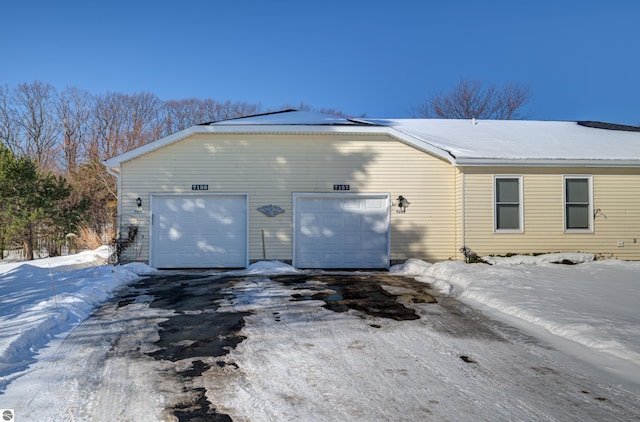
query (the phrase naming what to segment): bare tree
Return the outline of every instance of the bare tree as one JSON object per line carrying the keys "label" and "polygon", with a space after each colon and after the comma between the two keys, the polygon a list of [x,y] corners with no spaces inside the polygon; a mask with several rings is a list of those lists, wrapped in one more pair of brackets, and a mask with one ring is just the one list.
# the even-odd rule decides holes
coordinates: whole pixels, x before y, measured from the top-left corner
{"label": "bare tree", "polygon": [[531,96],[529,87],[523,85],[511,84],[501,87],[492,84],[488,85],[479,81],[462,79],[449,93],[439,93],[429,98],[423,103],[413,108],[415,117],[430,118],[461,119],[468,119],[473,118],[507,120],[525,117],[521,108],[530,100]]}
{"label": "bare tree", "polygon": [[126,109],[128,113],[126,113],[128,131],[127,134],[129,141],[127,145],[127,150],[138,147],[153,141],[159,138],[161,133],[160,116],[160,111],[162,107],[162,102],[156,95],[149,93],[138,93],[128,97],[127,105]]}
{"label": "bare tree", "polygon": [[164,101],[163,110],[163,135],[168,135],[187,128],[198,123],[203,123],[207,121],[207,114],[205,104],[203,100],[194,98],[189,99]]}
{"label": "bare tree", "polygon": [[145,93],[129,95],[116,93],[109,93],[102,96],[98,96],[95,101],[92,119],[92,142],[89,149],[89,156],[91,160],[102,160],[123,153],[157,139],[161,134],[159,121],[160,115],[161,101],[153,94]]}
{"label": "bare tree", "polygon": [[8,87],[4,86],[0,86],[0,145],[3,145],[15,154],[16,152],[15,147],[17,143],[17,129],[15,125],[15,119],[12,113],[12,102],[13,104],[12,94]]}
{"label": "bare tree", "polygon": [[258,104],[253,104],[245,102],[233,102],[228,100],[224,102],[218,102],[214,100],[208,100],[213,102],[209,104],[209,121],[214,121],[223,120],[247,116],[259,113],[261,112],[261,106]]}
{"label": "bare tree", "polygon": [[92,111],[92,97],[88,92],[75,88],[67,88],[58,95],[55,109],[57,118],[61,126],[62,143],[63,151],[61,159],[62,161],[62,168],[66,170],[67,174],[71,174],[77,172],[78,162],[82,160],[81,153],[88,143],[89,127],[89,122]]}
{"label": "bare tree", "polygon": [[52,104],[57,93],[53,86],[36,81],[30,84],[23,83],[18,86],[15,91],[12,113],[17,128],[20,132],[19,137],[19,143],[16,148],[21,154],[31,157],[40,169],[53,169],[56,162],[55,156],[58,138],[59,126],[54,116]]}

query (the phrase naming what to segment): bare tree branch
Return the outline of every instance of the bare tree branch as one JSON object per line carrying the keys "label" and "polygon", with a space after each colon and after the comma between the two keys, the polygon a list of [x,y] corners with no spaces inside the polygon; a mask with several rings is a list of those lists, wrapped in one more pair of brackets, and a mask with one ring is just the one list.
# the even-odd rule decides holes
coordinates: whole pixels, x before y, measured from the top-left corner
{"label": "bare tree branch", "polygon": [[52,105],[56,92],[53,86],[36,81],[30,84],[23,83],[18,86],[15,92],[13,112],[16,126],[22,134],[21,152],[34,159],[39,168],[52,169],[56,161],[54,155],[57,145],[59,126],[53,116],[53,109]]}
{"label": "bare tree branch", "polygon": [[13,101],[12,94],[8,87],[0,86],[0,145],[3,145],[15,154],[16,152],[16,147],[19,143],[18,138],[17,129],[15,125],[15,119],[12,113],[12,105]]}
{"label": "bare tree branch", "polygon": [[59,94],[55,108],[57,118],[62,126],[61,131],[63,149],[63,153],[61,158],[62,164],[62,168],[67,170],[67,174],[76,172],[80,155],[88,143],[89,123],[92,110],[91,105],[92,98],[89,93],[76,88],[67,88]]}
{"label": "bare tree branch", "polygon": [[420,105],[413,107],[414,117],[428,118],[465,119],[475,118],[484,119],[516,119],[524,116],[522,108],[529,100],[531,96],[529,88],[521,85],[509,84],[501,88],[497,88],[494,84],[488,85],[476,80],[462,80],[450,92],[446,93],[441,92],[427,99]]}

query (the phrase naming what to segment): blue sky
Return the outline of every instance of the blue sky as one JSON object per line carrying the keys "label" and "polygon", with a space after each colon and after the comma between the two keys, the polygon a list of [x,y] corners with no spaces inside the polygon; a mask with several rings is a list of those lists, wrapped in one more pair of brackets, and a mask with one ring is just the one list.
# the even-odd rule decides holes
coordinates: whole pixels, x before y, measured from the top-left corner
{"label": "blue sky", "polygon": [[593,120],[640,125],[640,23],[640,0],[483,0],[416,0],[230,1],[183,0],[179,2],[120,0],[98,2],[69,0],[3,1],[0,7],[0,84],[12,87],[24,82],[42,81],[61,89],[70,85],[97,94],[109,92],[150,92],[165,100],[195,97],[259,103],[265,108],[276,108],[285,103],[305,103],[318,108],[333,108],[349,114],[396,118],[411,117],[411,108],[436,92],[450,90],[462,77],[501,85],[513,82],[530,86],[533,100],[527,106],[529,118],[548,120]]}

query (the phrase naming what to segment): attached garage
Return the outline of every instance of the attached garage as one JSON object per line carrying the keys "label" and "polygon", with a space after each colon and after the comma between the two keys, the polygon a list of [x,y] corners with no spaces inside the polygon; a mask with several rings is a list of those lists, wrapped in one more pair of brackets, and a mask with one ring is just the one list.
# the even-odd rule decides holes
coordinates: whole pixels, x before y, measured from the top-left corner
{"label": "attached garage", "polygon": [[247,235],[248,231],[247,194],[190,194],[152,194],[151,198],[152,222],[151,220],[150,264],[157,268],[223,268],[244,267],[248,266],[248,256]]}
{"label": "attached garage", "polygon": [[[290,263],[299,268],[344,269],[387,269],[391,264],[413,257],[429,260],[451,259],[459,254],[456,233],[456,180],[449,156],[425,143],[421,143],[386,124],[308,112],[287,111],[193,126],[110,159],[106,163],[108,171],[118,179],[118,233],[129,244],[119,254],[119,262],[146,261],[154,268],[241,268],[258,261],[273,260]],[[402,196],[412,203],[408,211],[394,199]],[[124,237],[133,232],[138,236],[130,241]]]}
{"label": "attached garage", "polygon": [[294,266],[301,268],[339,268],[346,269],[363,268],[376,269],[389,267],[390,259],[390,199],[388,194],[345,194],[299,193],[294,195]]}

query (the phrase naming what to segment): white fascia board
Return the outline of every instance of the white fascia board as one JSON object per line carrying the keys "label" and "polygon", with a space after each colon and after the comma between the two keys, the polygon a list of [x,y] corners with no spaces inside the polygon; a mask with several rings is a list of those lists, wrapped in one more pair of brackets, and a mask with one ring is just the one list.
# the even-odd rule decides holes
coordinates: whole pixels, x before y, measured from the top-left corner
{"label": "white fascia board", "polygon": [[626,160],[604,159],[530,159],[524,158],[520,159],[470,158],[460,157],[455,159],[454,165],[458,167],[518,167],[604,167],[627,168],[633,168],[640,167],[640,160]]}
{"label": "white fascia board", "polygon": [[422,139],[390,127],[382,127],[381,129],[387,134],[395,138],[404,143],[449,162],[450,164],[455,165],[456,163],[456,158],[447,150],[436,146]]}
{"label": "white fascia board", "polygon": [[234,125],[204,126],[193,126],[112,158],[104,161],[105,165],[113,171],[119,172],[121,163],[131,160],[184,139],[195,134],[289,134],[312,135],[341,134],[356,135],[388,135],[402,142],[410,145],[448,161],[453,164],[453,157],[447,152],[417,138],[389,127],[375,126],[353,126],[303,125]]}

